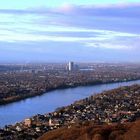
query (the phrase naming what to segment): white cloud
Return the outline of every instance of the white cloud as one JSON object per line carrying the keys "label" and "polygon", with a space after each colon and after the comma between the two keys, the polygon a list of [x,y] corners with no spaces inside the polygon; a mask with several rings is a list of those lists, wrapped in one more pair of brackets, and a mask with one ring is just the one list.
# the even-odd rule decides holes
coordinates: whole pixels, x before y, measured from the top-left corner
{"label": "white cloud", "polygon": [[74,6],[74,5],[67,3],[63,3],[60,7],[53,9],[52,10],[52,11],[57,12],[65,12],[63,13],[67,12],[65,13],[72,12],[73,11],[75,7]]}
{"label": "white cloud", "polygon": [[85,45],[88,47],[100,48],[105,49],[109,49],[122,50],[128,50],[132,49],[132,46],[129,46],[121,44],[117,44],[105,43],[86,43]]}
{"label": "white cloud", "polygon": [[[80,27],[75,27],[66,25],[62,26],[54,25],[48,22],[48,24],[43,24],[41,25],[36,23],[37,20],[40,20],[41,16],[33,15],[21,15],[23,16],[15,15],[13,19],[13,15],[4,14],[0,14],[1,15],[0,28],[0,41],[3,42],[25,42],[23,43],[30,42],[36,42],[34,43],[41,42],[63,42],[70,43],[68,42],[78,43],[82,44],[84,46],[100,48],[109,49],[114,49],[129,50],[133,48],[131,46],[139,47],[137,43],[134,42],[139,42],[140,36],[139,34],[133,33],[122,32],[109,30],[84,28]],[[64,9],[70,10],[70,9],[69,5],[64,5]],[[46,19],[50,19],[49,18],[50,15],[46,15]],[[81,38],[80,34],[86,34],[82,36]],[[53,33],[53,36],[52,34],[50,35],[49,33]],[[77,36],[74,36],[76,32]]]}
{"label": "white cloud", "polygon": [[[44,27],[33,25],[35,26],[27,25],[25,23],[24,28],[22,25],[24,24],[19,24],[17,27],[13,25],[11,26],[13,27],[6,28],[6,26],[2,25],[0,25],[0,41],[11,42],[22,41],[26,42],[27,41],[48,41],[67,42],[88,42],[90,43],[92,41],[110,41],[116,39],[117,37],[122,38],[135,38],[140,37],[140,35],[138,34],[134,34],[130,33],[120,32],[105,30],[90,29],[73,27],[65,26],[57,26],[47,25]],[[75,33],[79,33],[79,36],[69,36],[69,32],[70,34],[71,32]],[[80,37],[80,32],[85,33],[85,35],[84,37]],[[62,32],[67,33],[67,35],[59,34]],[[50,33],[50,32],[54,34],[52,35],[50,35],[46,33]],[[87,34],[90,34],[90,37],[87,37]],[[41,33],[45,33],[46,34],[41,34]]]}
{"label": "white cloud", "polygon": [[135,2],[131,3],[133,2],[130,3],[124,0],[120,0],[120,1],[117,2],[119,3],[108,3],[104,4],[106,3],[100,4],[86,5],[82,7],[89,8],[125,8],[135,6],[140,6],[140,3],[139,2]]}

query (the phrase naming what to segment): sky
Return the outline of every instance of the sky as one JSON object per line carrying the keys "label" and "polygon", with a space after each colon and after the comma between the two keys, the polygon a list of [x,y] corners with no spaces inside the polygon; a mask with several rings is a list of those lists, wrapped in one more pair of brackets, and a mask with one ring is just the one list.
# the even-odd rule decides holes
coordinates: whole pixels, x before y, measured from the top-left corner
{"label": "sky", "polygon": [[0,2],[0,63],[13,62],[21,62],[25,63],[38,62],[65,62],[69,61],[84,62],[140,62],[140,4],[139,0],[66,0],[21,0],[5,0]]}

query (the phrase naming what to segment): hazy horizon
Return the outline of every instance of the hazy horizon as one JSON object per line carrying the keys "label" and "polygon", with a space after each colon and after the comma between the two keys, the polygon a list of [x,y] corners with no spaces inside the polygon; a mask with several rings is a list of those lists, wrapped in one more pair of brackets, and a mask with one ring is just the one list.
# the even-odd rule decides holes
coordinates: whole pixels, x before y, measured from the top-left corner
{"label": "hazy horizon", "polygon": [[48,0],[46,3],[46,0],[21,0],[23,1],[16,0],[12,1],[10,0],[0,1],[0,63],[20,63],[63,62],[73,61],[78,62],[113,62],[117,63],[132,62],[140,63],[140,48],[139,44],[140,40],[140,4],[139,0],[87,0],[85,3],[85,0]]}

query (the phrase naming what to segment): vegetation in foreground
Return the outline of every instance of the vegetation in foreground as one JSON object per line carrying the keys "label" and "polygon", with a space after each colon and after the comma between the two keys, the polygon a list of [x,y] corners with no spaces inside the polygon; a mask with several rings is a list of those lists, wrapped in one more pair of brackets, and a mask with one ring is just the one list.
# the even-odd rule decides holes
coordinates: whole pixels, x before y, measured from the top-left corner
{"label": "vegetation in foreground", "polygon": [[94,123],[90,122],[85,123],[81,124],[76,124],[74,125],[70,128],[63,127],[63,128],[48,132],[38,139],[39,140],[133,140],[140,140],[140,121],[136,121],[136,122],[127,123],[123,124],[119,124],[103,125],[95,125]]}

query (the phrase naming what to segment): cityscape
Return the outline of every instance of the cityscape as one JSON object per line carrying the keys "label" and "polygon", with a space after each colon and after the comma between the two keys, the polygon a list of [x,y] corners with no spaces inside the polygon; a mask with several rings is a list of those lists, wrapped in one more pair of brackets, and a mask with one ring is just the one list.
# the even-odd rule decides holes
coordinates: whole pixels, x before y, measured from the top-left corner
{"label": "cityscape", "polygon": [[5,0],[0,2],[0,95],[0,140],[133,140],[140,140],[140,45],[140,1],[138,0],[81,0],[26,0],[18,1]]}
{"label": "cityscape", "polygon": [[[49,95],[51,91],[58,89],[64,89],[75,88],[79,86],[84,86],[84,87],[107,84],[111,84],[124,83],[129,84],[126,82],[133,81],[130,87],[128,86],[120,87],[107,91],[103,91],[99,94],[95,93],[95,94],[75,102],[71,102],[72,104],[65,107],[59,107],[46,115],[47,110],[42,114],[29,114],[31,115],[28,119],[28,116],[23,116],[21,122],[12,122],[12,124],[5,123],[0,130],[1,139],[11,140],[15,139],[16,140],[28,139],[30,140],[37,139],[45,133],[62,127],[71,128],[72,124],[77,124],[88,121],[92,121],[93,124],[99,125],[110,124],[119,122],[122,124],[128,122],[133,122],[140,118],[139,97],[140,88],[138,84],[140,83],[140,64],[133,64],[129,63],[125,64],[119,63],[78,63],[71,61],[67,63],[31,64],[26,65],[22,64],[13,65],[9,64],[1,65],[0,78],[1,95],[0,102],[1,105],[8,105],[14,102],[19,102],[20,105],[20,100],[25,100],[30,97],[40,96],[44,94],[44,93]],[[4,117],[9,120],[8,116]],[[32,108],[32,104],[30,107]],[[7,108],[7,110],[11,110]]]}

